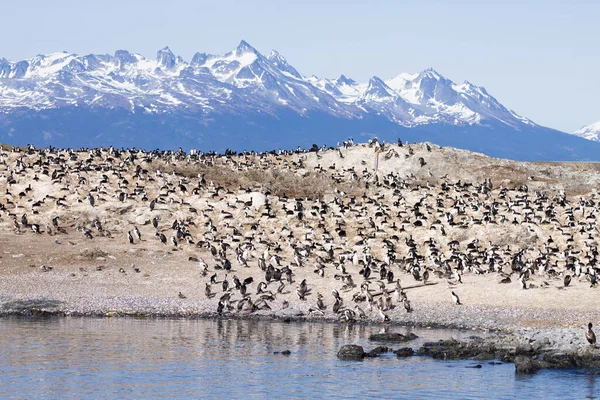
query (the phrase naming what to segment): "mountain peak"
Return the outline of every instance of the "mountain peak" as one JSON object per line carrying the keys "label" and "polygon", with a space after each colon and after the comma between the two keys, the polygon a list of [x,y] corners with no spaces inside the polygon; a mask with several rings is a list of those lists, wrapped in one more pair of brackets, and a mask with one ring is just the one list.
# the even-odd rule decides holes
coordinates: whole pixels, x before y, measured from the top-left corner
{"label": "mountain peak", "polygon": [[382,80],[378,76],[374,76],[370,78],[367,89],[362,95],[363,100],[379,101],[380,100],[395,97],[390,87]]}
{"label": "mountain peak", "polygon": [[341,74],[335,81],[337,85],[347,85],[352,86],[356,84],[356,83],[357,82],[352,79],[347,77],[343,74]]}
{"label": "mountain peak", "polygon": [[121,65],[124,65],[134,63],[137,61],[136,57],[128,51],[126,50],[117,50],[116,52],[115,50],[114,58],[118,60]]}
{"label": "mountain peak", "polygon": [[578,130],[572,133],[574,135],[579,136],[589,140],[600,141],[600,121],[584,126]]}
{"label": "mountain peak", "polygon": [[431,67],[428,68],[422,71],[420,75],[423,77],[427,77],[439,80],[443,78],[441,74],[439,74],[436,70]]}
{"label": "mountain peak", "polygon": [[160,65],[165,68],[168,69],[172,68],[174,66],[176,62],[176,58],[175,56],[168,46],[165,46],[165,47],[158,51],[157,54],[157,60],[159,64]]}
{"label": "mountain peak", "polygon": [[246,53],[250,53],[259,54],[257,50],[244,40],[242,39],[237,47],[235,51],[238,56]]}

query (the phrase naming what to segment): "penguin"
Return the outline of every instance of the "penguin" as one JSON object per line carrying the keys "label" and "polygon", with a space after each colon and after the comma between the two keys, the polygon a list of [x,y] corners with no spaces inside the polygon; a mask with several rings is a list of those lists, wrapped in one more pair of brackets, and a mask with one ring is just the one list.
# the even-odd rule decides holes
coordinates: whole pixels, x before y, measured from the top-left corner
{"label": "penguin", "polygon": [[156,231],[155,236],[159,238],[160,241],[164,244],[168,243],[167,242],[167,239],[165,235],[161,233],[157,232]]}
{"label": "penguin", "polygon": [[393,271],[389,270],[387,273],[387,278],[388,284],[390,284],[394,282],[394,275]]}
{"label": "penguin", "polygon": [[206,283],[205,286],[205,295],[207,298],[211,298],[215,295],[211,293],[211,287],[210,283]]}
{"label": "penguin", "polygon": [[224,281],[223,279],[222,286],[223,292],[227,292],[227,291],[229,287],[229,283],[227,278],[227,274],[225,274]]}
{"label": "penguin", "polygon": [[458,296],[453,290],[452,293],[452,298],[455,304],[458,305],[462,305]]}
{"label": "penguin", "polygon": [[390,322],[390,320],[389,316],[385,314],[381,308],[378,308],[378,310],[379,314],[382,319],[382,322]]}
{"label": "penguin", "polygon": [[570,275],[566,275],[564,278],[563,282],[564,286],[564,287],[568,287],[571,282],[571,277]]}
{"label": "penguin", "polygon": [[519,279],[519,280],[521,284],[522,289],[527,289],[526,281],[524,272],[522,273]]}
{"label": "penguin", "polygon": [[134,226],[134,227],[133,231],[138,240],[141,241],[141,233],[137,227],[138,226]]}
{"label": "penguin", "polygon": [[413,311],[409,300],[406,297],[403,302],[404,307],[408,313],[412,312]]}
{"label": "penguin", "polygon": [[586,333],[586,338],[587,340],[590,344],[591,345],[595,347],[596,341],[596,336],[592,329],[592,324],[591,321],[588,325],[588,329]]}
{"label": "penguin", "polygon": [[131,231],[127,231],[129,232],[127,233],[128,239],[130,244],[134,244],[134,239],[131,233]]}

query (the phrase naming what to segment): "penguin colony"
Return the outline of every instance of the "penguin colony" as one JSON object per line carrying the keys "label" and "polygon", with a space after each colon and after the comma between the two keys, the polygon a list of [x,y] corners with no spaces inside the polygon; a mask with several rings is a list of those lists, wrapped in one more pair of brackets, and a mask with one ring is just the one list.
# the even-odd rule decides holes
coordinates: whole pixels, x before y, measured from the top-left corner
{"label": "penguin colony", "polygon": [[[441,148],[428,144],[384,144],[375,140],[357,146],[350,140],[334,149],[317,148],[275,152],[211,153],[104,148],[92,149],[48,149],[5,147],[0,152],[0,234],[9,241],[48,236],[58,246],[67,242],[76,247],[94,247],[99,240],[109,254],[117,246],[141,247],[181,254],[198,270],[193,290],[172,293],[182,302],[199,297],[212,301],[215,313],[247,315],[260,310],[279,310],[298,306],[309,315],[324,316],[347,322],[362,320],[390,321],[389,310],[418,313],[420,304],[411,299],[411,291],[426,290],[446,291],[448,304],[468,307],[470,299],[461,295],[461,284],[479,275],[494,276],[497,285],[517,285],[522,291],[567,290],[575,285],[586,285],[592,294],[598,280],[597,217],[600,207],[600,198],[593,190],[584,195],[571,195],[555,188],[533,190],[525,183],[505,185],[489,178],[473,181],[432,174],[432,155]],[[348,161],[357,148],[376,150],[381,164],[388,166],[386,172],[374,172],[373,159]],[[118,271],[125,274],[147,272],[147,266],[121,266]],[[420,174],[394,172],[394,165],[413,165]],[[42,272],[53,273],[62,266],[39,265]],[[493,231],[495,240],[485,233]]]}

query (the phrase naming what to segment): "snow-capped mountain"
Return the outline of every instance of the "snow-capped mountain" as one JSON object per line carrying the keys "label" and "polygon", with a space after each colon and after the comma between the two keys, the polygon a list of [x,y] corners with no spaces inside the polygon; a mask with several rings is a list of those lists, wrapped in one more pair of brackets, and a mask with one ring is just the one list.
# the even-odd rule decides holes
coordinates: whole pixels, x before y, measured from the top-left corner
{"label": "snow-capped mountain", "polygon": [[575,135],[586,139],[600,142],[600,121],[591,124],[583,127],[572,133]]}
{"label": "snow-capped mountain", "polygon": [[[242,40],[235,49],[223,55],[196,53],[188,63],[166,47],[158,51],[155,60],[120,49],[112,55],[78,55],[65,52],[38,56],[14,63],[0,57],[0,141],[68,146],[116,145],[154,147],[198,147],[208,149],[267,149],[325,142],[330,145],[354,135],[356,140],[376,136],[395,141],[398,136],[459,146],[500,156],[529,157],[556,157],[539,149],[532,152],[520,145],[515,156],[506,147],[506,132],[517,138],[530,132],[549,134],[559,133],[538,125],[503,106],[483,88],[467,82],[456,84],[432,69],[413,74],[402,74],[387,80],[374,76],[363,84],[343,75],[336,79],[303,76],[276,50],[265,56]],[[578,145],[568,144],[569,154],[578,154]]]}
{"label": "snow-capped mountain", "polygon": [[249,107],[264,112],[273,112],[284,107],[299,113],[316,110],[339,116],[361,118],[366,112],[385,115],[398,124],[408,126],[439,122],[457,125],[479,123],[485,120],[496,120],[513,127],[533,123],[507,109],[483,89],[467,82],[457,85],[431,69],[412,75],[402,74],[386,82],[375,76],[366,83],[360,84],[342,75],[334,80],[304,77],[275,50],[266,57],[243,40],[236,49],[221,56],[196,53],[189,63],[174,55],[168,47],[158,50],[155,61],[124,50],[116,51],[114,55],[91,55],[81,56],[64,52],[38,56],[14,63],[0,58],[0,108],[3,112],[22,107],[39,110],[68,106],[122,108],[132,112],[164,113],[184,108],[208,114],[231,108],[237,110]]}

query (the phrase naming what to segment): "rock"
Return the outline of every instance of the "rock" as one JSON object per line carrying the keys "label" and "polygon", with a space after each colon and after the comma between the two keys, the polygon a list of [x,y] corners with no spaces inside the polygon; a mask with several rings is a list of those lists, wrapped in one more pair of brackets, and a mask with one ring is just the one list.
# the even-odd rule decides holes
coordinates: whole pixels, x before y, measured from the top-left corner
{"label": "rock", "polygon": [[578,362],[573,356],[573,354],[567,353],[560,351],[551,351],[543,354],[542,360],[547,363],[550,368],[570,368],[578,366]]}
{"label": "rock", "polygon": [[528,343],[526,344],[520,345],[516,347],[515,351],[515,355],[532,355],[534,354],[534,350],[532,345]]}
{"label": "rock", "polygon": [[390,351],[390,350],[388,347],[384,346],[380,346],[376,347],[369,352],[369,354],[378,355],[386,353]]}
{"label": "rock", "polygon": [[338,351],[337,356],[340,360],[362,360],[365,356],[365,354],[362,346],[354,345],[345,345]]}
{"label": "rock", "polygon": [[287,318],[291,318],[303,316],[304,315],[302,311],[298,309],[294,308],[286,308],[278,311],[277,310],[276,316],[283,319]]}
{"label": "rock", "polygon": [[393,352],[398,357],[408,357],[413,356],[415,352],[414,351],[412,348],[408,347],[403,347],[405,348],[401,348]]}
{"label": "rock", "polygon": [[533,352],[538,353],[545,349],[547,349],[551,347],[551,343],[549,339],[550,338],[544,337],[541,338],[536,340],[532,343]]}
{"label": "rock", "polygon": [[539,368],[535,361],[530,357],[520,355],[515,358],[514,362],[515,366],[515,374],[532,374],[536,372]]}
{"label": "rock", "polygon": [[150,217],[147,215],[140,215],[135,218],[135,220],[136,224],[141,225],[146,225],[150,223],[151,221]]}
{"label": "rock", "polygon": [[404,342],[416,339],[418,336],[413,333],[408,333],[410,334],[405,335],[398,333],[377,333],[379,334],[374,334],[369,337],[369,340],[373,341],[386,342]]}
{"label": "rock", "polygon": [[278,351],[276,351],[272,354],[277,354],[286,355],[286,356],[291,354],[291,351],[289,350],[285,350],[280,352]]}

